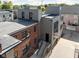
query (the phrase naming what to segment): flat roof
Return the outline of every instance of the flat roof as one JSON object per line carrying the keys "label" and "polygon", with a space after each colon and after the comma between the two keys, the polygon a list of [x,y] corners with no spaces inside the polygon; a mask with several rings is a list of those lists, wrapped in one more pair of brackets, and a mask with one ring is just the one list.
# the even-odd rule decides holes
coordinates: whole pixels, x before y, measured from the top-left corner
{"label": "flat roof", "polygon": [[57,16],[59,16],[59,14],[46,14],[42,15],[42,17],[49,18],[53,18]]}
{"label": "flat roof", "polygon": [[48,16],[59,16],[59,14],[48,14]]}
{"label": "flat roof", "polygon": [[52,19],[57,18],[55,17],[59,16],[59,14],[46,14],[42,15],[43,18],[47,18]]}
{"label": "flat roof", "polygon": [[24,28],[27,28],[36,24],[38,24],[36,22],[29,20],[21,20],[19,19],[18,21],[14,22],[0,22],[0,36],[7,34],[9,34],[13,32],[17,31]]}
{"label": "flat roof", "polygon": [[17,39],[12,37],[13,36],[6,35],[2,35],[4,36],[0,36],[0,42],[2,46],[2,52],[0,54],[1,55],[6,52],[20,43],[21,43],[21,41]]}
{"label": "flat roof", "polygon": [[45,14],[43,15],[42,16],[42,17],[51,16],[55,17],[53,16],[59,16],[59,14]]}
{"label": "flat roof", "polygon": [[1,55],[14,47],[20,43],[21,43],[21,41],[9,35],[10,34],[14,32],[19,31],[19,30],[27,28],[36,24],[37,24],[37,23],[29,19],[30,20],[26,19],[18,19],[18,21],[14,22],[6,22],[8,21],[4,22],[0,22],[0,42],[2,45],[2,52],[0,54]]}
{"label": "flat roof", "polygon": [[0,11],[0,13],[9,13],[11,11]]}

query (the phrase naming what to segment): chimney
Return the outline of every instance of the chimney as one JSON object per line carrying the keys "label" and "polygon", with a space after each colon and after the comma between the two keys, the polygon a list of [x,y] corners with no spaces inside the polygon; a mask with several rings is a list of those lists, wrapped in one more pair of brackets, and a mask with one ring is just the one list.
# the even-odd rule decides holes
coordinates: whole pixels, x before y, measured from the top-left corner
{"label": "chimney", "polygon": [[2,51],[2,46],[0,42],[0,54]]}

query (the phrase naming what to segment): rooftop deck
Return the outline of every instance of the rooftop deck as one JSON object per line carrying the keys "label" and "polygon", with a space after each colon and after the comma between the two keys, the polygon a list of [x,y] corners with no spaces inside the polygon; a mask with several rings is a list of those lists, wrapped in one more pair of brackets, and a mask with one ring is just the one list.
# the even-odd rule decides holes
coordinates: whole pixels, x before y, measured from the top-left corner
{"label": "rooftop deck", "polygon": [[30,27],[31,26],[36,24],[36,22],[29,20],[23,20],[19,19],[18,21],[14,22],[0,22],[0,29],[1,27],[0,32],[0,37],[2,35],[9,34],[13,32],[17,31],[21,29]]}
{"label": "rooftop deck", "polygon": [[31,26],[36,24],[37,23],[31,20],[18,19],[18,21],[14,22],[0,22],[0,29],[1,27],[0,32],[0,42],[2,45],[2,52],[0,54],[1,55],[9,50],[18,44],[22,42],[21,41],[17,39],[12,37],[9,35],[8,34],[12,33],[21,29],[27,28]]}
{"label": "rooftop deck", "polygon": [[[79,51],[79,33],[74,31],[69,30],[65,30],[64,32],[64,36],[61,38],[60,39],[57,44],[52,51],[52,54],[48,57],[53,58],[74,58],[75,56],[78,57]],[[74,52],[77,50],[75,49],[78,49],[78,53]]]}
{"label": "rooftop deck", "polygon": [[18,21],[15,21],[19,24],[21,24],[27,26],[32,24],[36,22],[30,19],[18,19]]}

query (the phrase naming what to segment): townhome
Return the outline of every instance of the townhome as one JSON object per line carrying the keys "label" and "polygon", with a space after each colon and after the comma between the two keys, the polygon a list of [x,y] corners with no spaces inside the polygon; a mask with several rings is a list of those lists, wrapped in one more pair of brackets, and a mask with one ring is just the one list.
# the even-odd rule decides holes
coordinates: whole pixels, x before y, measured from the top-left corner
{"label": "townhome", "polygon": [[1,9],[0,14],[0,22],[9,21],[14,21],[13,16],[13,12],[9,11],[3,11],[5,10],[2,11]]}
{"label": "townhome", "polygon": [[63,21],[62,17],[59,12],[58,9],[59,11],[59,7],[54,6],[54,8],[52,5],[50,9],[48,8],[44,15],[42,15],[40,22],[40,39],[41,39],[39,43],[39,49],[37,49],[35,53],[31,56],[32,58],[35,57],[48,57],[52,52],[53,47],[54,48],[57,43],[59,39],[62,35],[63,27]]}
{"label": "townhome", "polygon": [[[16,45],[8,50],[8,54],[6,50],[3,54],[2,52],[5,50],[3,49],[2,48],[0,54],[1,52],[1,56],[8,58],[11,57],[9,58],[13,57],[18,58],[30,57],[32,54],[33,56],[33,54],[36,50],[38,48],[38,44],[40,36],[40,28],[39,30],[40,27],[39,22],[39,18],[42,18],[40,17],[42,16],[38,17],[38,14],[37,13],[40,11],[37,11],[38,12],[35,14],[34,10],[35,10],[36,11],[37,9],[34,9],[32,10],[31,8],[31,12],[27,10],[29,9],[28,8],[26,9],[22,9],[18,10],[18,20],[14,22],[5,22],[7,21],[3,22],[0,22],[0,29],[1,27],[0,32],[0,36],[4,37],[5,35],[10,36],[12,38],[13,38],[15,44],[16,42]],[[14,44],[11,44],[12,41],[10,42],[8,42],[8,39],[7,37],[7,41],[6,39],[7,43],[4,44],[8,47],[6,48],[7,50],[9,46],[6,45],[8,44],[12,46]],[[2,43],[3,42],[6,40],[3,38],[5,40],[0,43],[2,44],[1,45],[3,48],[4,46]],[[36,20],[33,15],[37,16]],[[21,42],[17,44],[16,41],[17,43],[17,41]],[[11,54],[13,56],[8,56]],[[13,49],[12,50],[12,51],[9,50]],[[9,39],[10,40],[11,40],[13,39],[11,39]]]}
{"label": "townhome", "polygon": [[42,14],[41,10],[37,9],[39,8],[27,7],[29,8],[19,9],[18,12],[18,18],[21,19],[31,19],[35,21],[40,22]]}
{"label": "townhome", "polygon": [[[8,40],[8,38],[5,37],[5,35],[8,35],[15,38],[18,40],[23,42],[21,42],[18,46],[15,47],[13,47],[13,50],[14,50],[14,54],[13,53],[14,57],[30,57],[37,47],[37,42],[38,42],[38,31],[40,30],[38,29],[38,24],[36,22],[28,21],[28,20],[18,20],[18,22],[2,22],[0,23],[0,27],[1,27],[0,33],[1,35],[0,36],[4,37],[2,39],[4,39],[4,41],[1,41],[1,43],[4,42],[5,43],[4,45],[3,44],[1,44],[4,47],[5,44],[6,44],[7,47],[7,44],[11,43],[12,41],[11,42],[6,42],[5,40]],[[6,52],[3,54],[2,55],[5,55],[6,58],[7,56],[5,55],[6,54]],[[4,49],[2,50],[1,54],[4,51]],[[9,40],[12,40],[12,39],[9,39]],[[16,41],[13,42],[16,43]],[[9,57],[11,57],[10,55]],[[7,48],[8,49],[8,47]],[[5,39],[6,38],[6,39]],[[5,41],[5,42],[4,42]],[[5,43],[6,42],[6,43]]]}
{"label": "townhome", "polygon": [[61,9],[61,15],[63,16],[63,20],[66,26],[66,29],[77,31],[79,31],[79,25],[78,27],[79,23],[79,7],[77,6],[71,7],[73,6],[62,6]]}

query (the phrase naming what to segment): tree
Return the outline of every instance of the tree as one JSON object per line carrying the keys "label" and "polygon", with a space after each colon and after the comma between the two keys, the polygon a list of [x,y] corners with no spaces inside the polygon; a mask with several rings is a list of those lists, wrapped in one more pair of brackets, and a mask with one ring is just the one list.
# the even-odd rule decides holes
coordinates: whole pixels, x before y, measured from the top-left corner
{"label": "tree", "polygon": [[18,5],[15,5],[14,4],[13,9],[19,9],[22,8]]}
{"label": "tree", "polygon": [[2,9],[2,5],[1,0],[0,1],[0,9]]}
{"label": "tree", "polygon": [[13,5],[12,1],[10,1],[6,4],[8,4],[8,8],[11,9],[13,9]]}
{"label": "tree", "polygon": [[11,1],[7,2],[3,1],[5,2],[2,4],[2,9],[13,9],[13,3]]}
{"label": "tree", "polygon": [[61,6],[69,6],[67,4],[63,3],[57,5]]}

